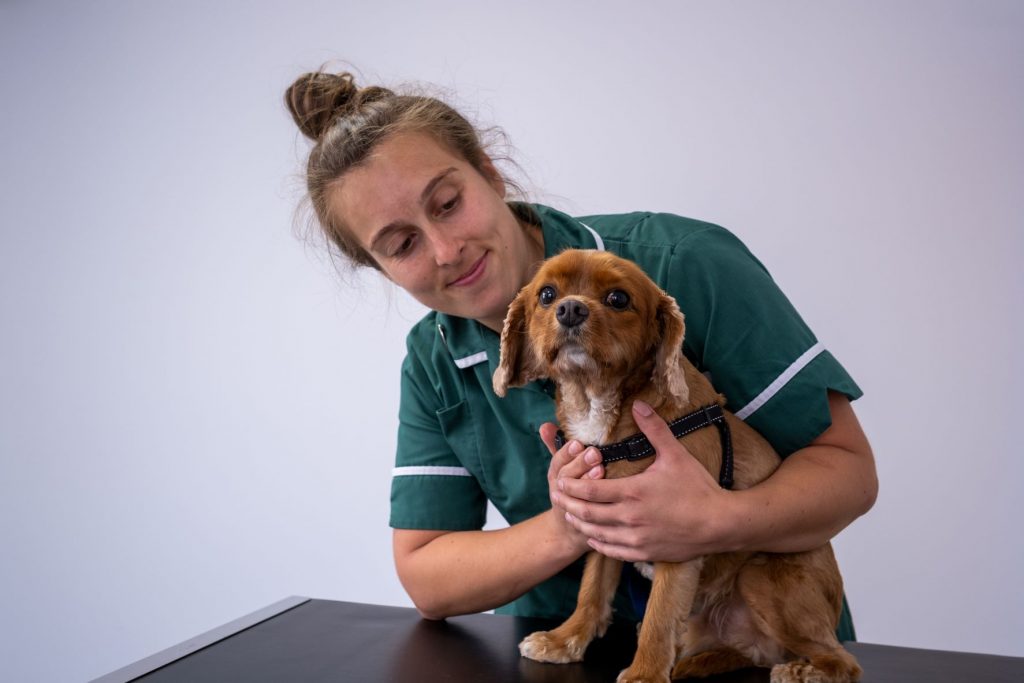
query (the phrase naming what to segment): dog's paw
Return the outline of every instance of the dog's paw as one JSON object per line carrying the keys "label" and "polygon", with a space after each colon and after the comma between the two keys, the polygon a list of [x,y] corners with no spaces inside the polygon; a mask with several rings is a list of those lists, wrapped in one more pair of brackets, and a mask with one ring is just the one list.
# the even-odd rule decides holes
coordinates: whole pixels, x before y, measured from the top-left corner
{"label": "dog's paw", "polygon": [[562,637],[552,631],[534,632],[526,637],[519,645],[519,649],[522,656],[539,662],[560,663],[580,662],[589,643],[581,636]]}
{"label": "dog's paw", "polygon": [[771,671],[770,678],[770,683],[826,683],[832,679],[825,676],[823,672],[806,662],[793,661],[774,666]]}
{"label": "dog's paw", "polygon": [[666,672],[659,675],[634,671],[633,666],[620,673],[616,680],[616,683],[671,683],[668,673]]}

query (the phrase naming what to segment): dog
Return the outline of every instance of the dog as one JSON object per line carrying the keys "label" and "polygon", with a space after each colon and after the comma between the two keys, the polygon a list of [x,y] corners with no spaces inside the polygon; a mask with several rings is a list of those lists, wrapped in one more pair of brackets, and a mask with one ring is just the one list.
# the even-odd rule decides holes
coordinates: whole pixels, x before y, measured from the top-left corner
{"label": "dog", "polygon": [[[683,354],[684,319],[675,300],[661,289],[634,263],[604,251],[568,250],[542,263],[537,273],[512,302],[501,332],[499,365],[492,380],[497,395],[536,379],[549,378],[556,383],[556,415],[565,437],[596,446],[614,445],[615,458],[605,457],[605,477],[614,479],[639,473],[651,464],[653,452],[645,453],[630,408],[635,400],[645,401],[667,422],[685,416],[718,428],[695,428],[680,439],[693,456],[726,487],[748,489],[772,474],[781,460],[763,436],[724,409],[725,399]],[[859,680],[861,668],[835,637],[843,595],[842,580],[830,544],[811,551],[786,554],[739,552],[709,556],[682,563],[658,562],[637,566],[653,583],[633,663],[617,677],[618,683],[663,682],[675,678],[702,677],[752,666],[771,667],[772,682],[846,682]],[[587,556],[576,609],[565,622],[553,630],[530,634],[519,645],[523,657],[554,663],[580,661],[591,640],[604,634],[612,618],[611,604],[621,574],[622,562],[591,551]]]}

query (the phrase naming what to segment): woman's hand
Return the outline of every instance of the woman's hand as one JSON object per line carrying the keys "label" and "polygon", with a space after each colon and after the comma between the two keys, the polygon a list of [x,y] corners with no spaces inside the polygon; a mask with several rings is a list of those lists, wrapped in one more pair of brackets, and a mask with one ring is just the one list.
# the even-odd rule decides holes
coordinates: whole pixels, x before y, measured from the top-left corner
{"label": "woman's hand", "polygon": [[[656,449],[655,460],[644,472],[628,477],[604,481],[599,452],[592,448],[568,452],[569,444],[560,453],[562,459],[577,454],[559,469],[551,486],[552,503],[566,512],[566,520],[577,532],[586,536],[590,547],[608,556],[627,561],[685,561],[713,552],[719,552],[716,524],[728,502],[729,492],[723,491],[709,473],[671,433],[665,421],[641,401],[633,405],[634,420]],[[553,469],[560,458],[552,458]]]}
{"label": "woman's hand", "polygon": [[[584,446],[579,442],[573,439],[558,449],[555,442],[557,426],[551,423],[546,423],[540,427],[540,436],[552,455],[547,476],[549,488],[549,496],[553,505],[552,514],[555,518],[555,523],[565,532],[566,540],[577,548],[579,554],[589,551],[588,537],[573,525],[556,503],[556,496],[560,495],[557,487],[560,478],[591,478],[603,476],[600,467],[594,468],[586,462],[583,456]],[[593,448],[587,450],[596,452]]]}
{"label": "woman's hand", "polygon": [[734,491],[720,489],[717,482],[670,432],[665,422],[639,401],[632,408],[638,426],[656,449],[655,462],[646,470],[634,476],[611,480],[603,480],[598,453],[588,448],[558,472],[551,501],[568,515],[567,521],[589,540],[590,547],[604,554],[627,561],[686,561],[702,555],[731,551],[798,552],[820,547],[873,506],[879,489],[873,453],[847,397],[832,391],[828,392],[831,426],[805,447],[789,455],[771,476],[751,488]]}

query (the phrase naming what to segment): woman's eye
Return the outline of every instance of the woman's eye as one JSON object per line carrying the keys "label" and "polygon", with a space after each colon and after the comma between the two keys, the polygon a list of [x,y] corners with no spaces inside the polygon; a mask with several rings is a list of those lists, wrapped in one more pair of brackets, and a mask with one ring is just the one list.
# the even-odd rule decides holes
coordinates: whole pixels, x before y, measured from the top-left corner
{"label": "woman's eye", "polygon": [[605,304],[616,310],[625,310],[628,306],[630,302],[630,298],[628,294],[621,290],[612,290],[607,296],[605,300]]}
{"label": "woman's eye", "polygon": [[442,215],[446,214],[452,211],[459,205],[460,195],[456,195],[450,199],[442,204],[440,206],[438,213]]}
{"label": "woman's eye", "polygon": [[413,235],[407,235],[392,251],[390,256],[394,257],[402,256],[412,248],[414,240]]}
{"label": "woman's eye", "polygon": [[539,293],[539,301],[541,305],[545,307],[550,306],[557,296],[554,288],[550,286],[544,286]]}

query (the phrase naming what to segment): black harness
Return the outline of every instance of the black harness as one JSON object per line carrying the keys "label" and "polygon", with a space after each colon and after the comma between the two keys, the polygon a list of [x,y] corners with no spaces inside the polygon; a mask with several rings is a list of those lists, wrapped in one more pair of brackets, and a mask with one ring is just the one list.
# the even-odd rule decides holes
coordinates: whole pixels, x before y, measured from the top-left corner
{"label": "black harness", "polygon": [[[677,439],[697,430],[714,425],[719,429],[722,449],[722,461],[719,479],[720,486],[725,489],[731,489],[733,485],[733,450],[730,430],[721,405],[712,404],[675,420],[668,425],[672,433]],[[603,465],[622,460],[634,461],[646,458],[654,454],[655,449],[644,434],[640,433],[620,442],[604,446],[593,446],[601,452]],[[556,436],[556,447],[561,448],[566,442],[564,434],[560,429]]]}

